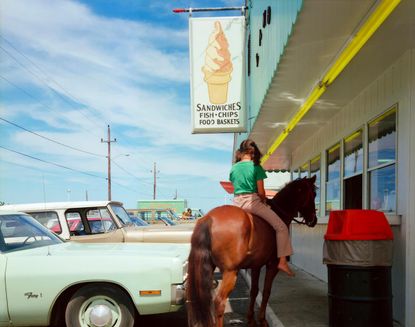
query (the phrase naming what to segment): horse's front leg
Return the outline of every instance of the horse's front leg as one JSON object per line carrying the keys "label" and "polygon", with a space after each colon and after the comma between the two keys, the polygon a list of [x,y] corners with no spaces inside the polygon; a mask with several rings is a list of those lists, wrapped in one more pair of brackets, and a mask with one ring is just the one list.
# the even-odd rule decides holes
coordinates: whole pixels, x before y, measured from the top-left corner
{"label": "horse's front leg", "polygon": [[261,327],[268,327],[268,324],[265,317],[266,309],[267,305],[271,292],[272,284],[275,277],[279,270],[278,269],[277,263],[278,262],[274,261],[266,265],[266,274],[265,278],[263,291],[262,296],[262,300],[259,312],[259,322]]}
{"label": "horse's front leg", "polygon": [[224,271],[222,274],[222,281],[219,288],[214,301],[215,305],[216,325],[218,327],[223,327],[224,314],[227,300],[229,296],[235,285],[237,278],[237,270],[233,270],[229,271]]}
{"label": "horse's front leg", "polygon": [[248,310],[247,317],[248,327],[252,327],[256,326],[255,317],[255,313],[254,311],[256,298],[259,291],[259,284],[260,268],[252,268],[251,271],[251,283],[250,298],[250,302]]}

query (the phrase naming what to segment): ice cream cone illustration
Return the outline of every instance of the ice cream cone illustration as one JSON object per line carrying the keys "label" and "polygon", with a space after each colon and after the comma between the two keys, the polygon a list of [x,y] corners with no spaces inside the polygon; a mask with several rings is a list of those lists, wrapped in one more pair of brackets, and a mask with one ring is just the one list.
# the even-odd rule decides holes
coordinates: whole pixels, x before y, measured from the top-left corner
{"label": "ice cream cone illustration", "polygon": [[228,93],[228,85],[231,79],[232,68],[233,69],[228,42],[219,21],[215,21],[214,26],[214,30],[209,38],[208,45],[205,52],[205,64],[202,68],[204,75],[204,80],[207,84],[209,97],[210,102],[214,104],[222,104],[227,101]]}

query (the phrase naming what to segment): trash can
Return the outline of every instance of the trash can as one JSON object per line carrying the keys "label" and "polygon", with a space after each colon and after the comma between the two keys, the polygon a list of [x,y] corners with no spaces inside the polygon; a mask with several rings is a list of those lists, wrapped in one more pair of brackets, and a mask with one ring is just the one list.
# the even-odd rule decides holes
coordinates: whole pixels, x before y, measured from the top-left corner
{"label": "trash can", "polygon": [[331,211],[323,248],[323,263],[327,265],[328,277],[329,327],[393,327],[391,274],[393,241],[393,234],[385,215],[381,212],[373,210],[339,210],[341,211]]}

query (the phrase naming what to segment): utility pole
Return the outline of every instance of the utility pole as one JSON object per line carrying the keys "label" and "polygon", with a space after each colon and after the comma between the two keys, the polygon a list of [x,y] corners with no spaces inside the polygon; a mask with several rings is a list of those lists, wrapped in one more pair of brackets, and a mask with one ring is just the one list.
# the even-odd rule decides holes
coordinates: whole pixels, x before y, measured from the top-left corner
{"label": "utility pole", "polygon": [[108,153],[107,157],[108,161],[108,175],[107,179],[108,183],[108,201],[111,201],[111,144],[112,142],[116,142],[116,138],[113,139],[115,140],[111,140],[110,135],[110,125],[107,126],[108,130],[108,138],[107,140],[103,140],[101,137],[101,143],[107,143],[108,147]]}
{"label": "utility pole", "polygon": [[156,187],[157,181],[156,183],[157,177],[157,173],[159,172],[156,168],[156,162],[154,162],[153,167],[153,172],[152,170],[153,174],[153,200],[157,199],[156,198]]}

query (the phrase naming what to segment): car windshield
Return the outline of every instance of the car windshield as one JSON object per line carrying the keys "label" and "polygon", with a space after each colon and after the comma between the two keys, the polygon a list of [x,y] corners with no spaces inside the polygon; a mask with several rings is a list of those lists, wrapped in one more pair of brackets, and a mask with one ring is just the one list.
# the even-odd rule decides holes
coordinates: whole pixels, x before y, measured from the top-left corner
{"label": "car windshield", "polygon": [[200,218],[204,216],[204,214],[202,210],[198,209],[194,209],[193,212],[193,216],[196,218]]}
{"label": "car windshield", "polygon": [[110,206],[113,211],[122,224],[126,226],[132,225],[134,224],[130,217],[126,211],[123,207],[118,205],[110,204]]}
{"label": "car windshield", "polygon": [[0,216],[0,252],[8,252],[40,247],[62,243],[61,239],[28,215],[22,214],[5,214]]}
{"label": "car windshield", "polygon": [[171,214],[173,220],[177,220],[177,221],[181,219],[179,217],[174,211],[170,210],[169,209],[169,213]]}
{"label": "car windshield", "polygon": [[133,216],[130,215],[130,217],[133,223],[138,226],[149,226],[149,224],[139,217]]}
{"label": "car windshield", "polygon": [[169,218],[164,216],[160,216],[159,219],[165,222],[166,224],[171,225],[176,225],[176,224],[173,220]]}

